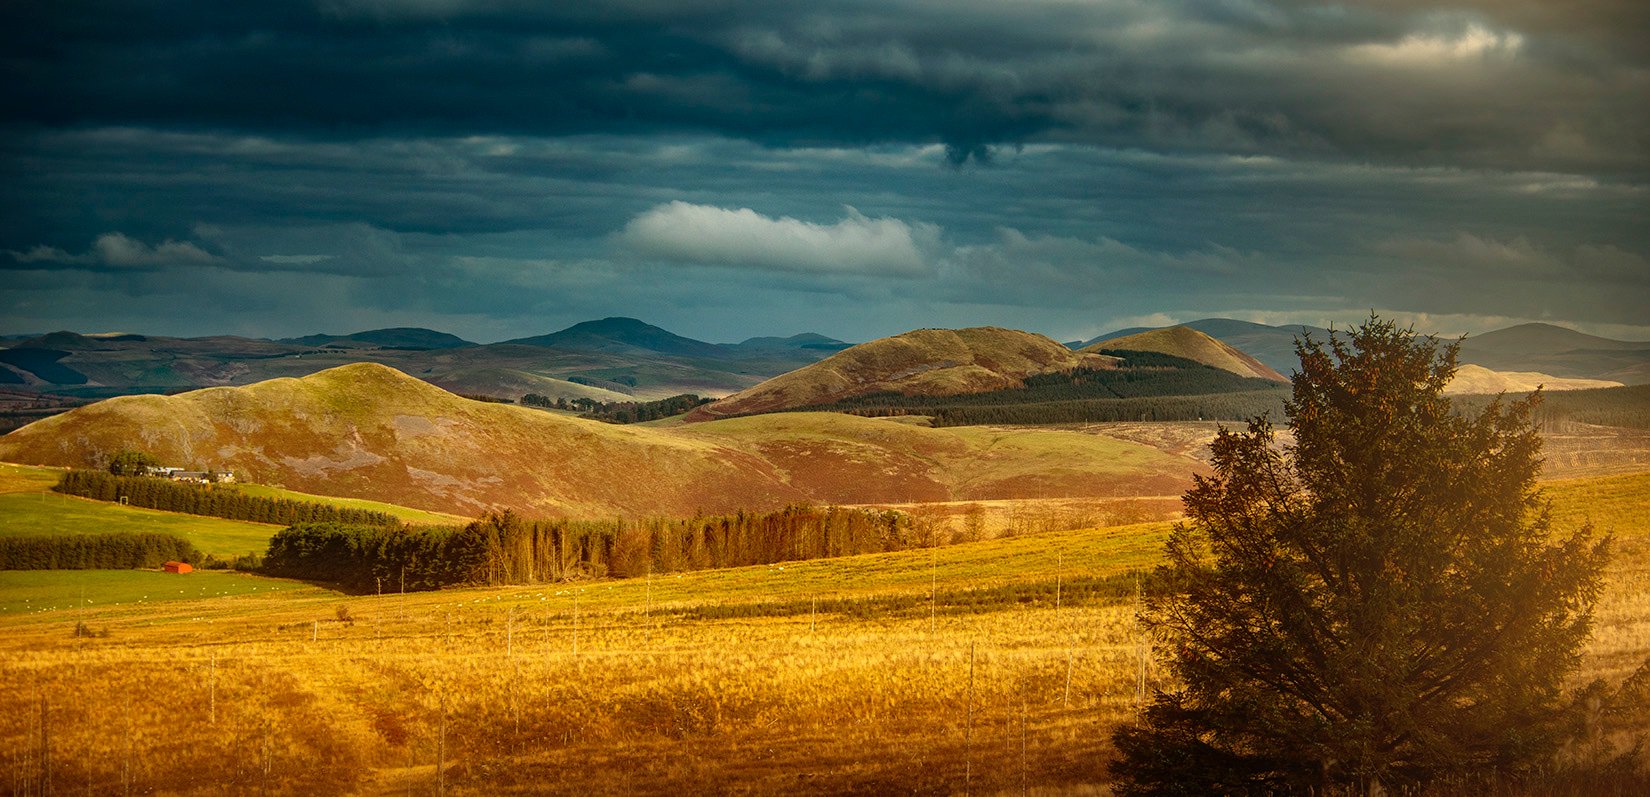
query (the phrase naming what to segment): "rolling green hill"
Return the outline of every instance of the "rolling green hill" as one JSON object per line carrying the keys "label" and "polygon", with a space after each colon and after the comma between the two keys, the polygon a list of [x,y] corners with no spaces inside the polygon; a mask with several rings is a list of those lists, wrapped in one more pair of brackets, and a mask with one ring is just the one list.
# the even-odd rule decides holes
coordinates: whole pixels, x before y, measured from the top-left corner
{"label": "rolling green hill", "polygon": [[1197,362],[1245,377],[1265,379],[1277,382],[1288,382],[1281,374],[1247,354],[1209,335],[1186,326],[1175,326],[1107,340],[1085,347],[1082,352],[1099,353],[1109,351],[1137,351],[1161,353]]}
{"label": "rolling green hill", "polygon": [[[166,462],[233,470],[249,481],[281,484],[300,492],[375,500],[467,516],[506,506],[534,515],[669,515],[775,508],[798,501],[852,502],[1120,495],[1145,487],[1155,494],[1183,487],[1198,463],[1134,443],[1077,431],[983,431],[932,429],[829,413],[799,413],[662,427],[618,426],[520,407],[466,400],[381,365],[356,364],[297,379],[274,380],[242,388],[215,388],[172,396],[135,396],[112,399],[31,424],[0,439],[0,460],[67,466],[95,466],[125,447],[145,450]],[[1010,443],[1021,438],[1040,441],[1032,449]]]}
{"label": "rolling green hill", "polygon": [[0,535],[77,534],[96,534],[112,532],[152,532],[170,534],[192,542],[202,552],[226,559],[253,552],[261,553],[278,526],[202,517],[131,507],[56,494],[12,492],[0,494]]}
{"label": "rolling green hill", "polygon": [[700,409],[690,417],[702,420],[825,405],[871,394],[892,393],[906,395],[941,396],[983,392],[1021,386],[1025,377],[1086,366],[1101,367],[1107,358],[1076,353],[1044,336],[993,327],[954,330],[934,329],[918,330],[853,346],[814,364],[773,378]]}

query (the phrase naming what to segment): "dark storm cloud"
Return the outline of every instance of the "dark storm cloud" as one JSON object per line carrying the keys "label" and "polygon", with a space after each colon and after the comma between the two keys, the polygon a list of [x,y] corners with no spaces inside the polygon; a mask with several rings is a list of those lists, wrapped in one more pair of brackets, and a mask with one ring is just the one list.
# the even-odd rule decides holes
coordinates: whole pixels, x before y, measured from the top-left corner
{"label": "dark storm cloud", "polygon": [[[715,340],[812,328],[854,340],[934,324],[1007,323],[1074,337],[1105,331],[1113,321],[1167,312],[1182,318],[1238,313],[1283,322],[1282,310],[1350,320],[1370,308],[1459,316],[1574,319],[1594,324],[1643,325],[1650,231],[1630,222],[1645,200],[1641,189],[1562,174],[1300,163],[1265,157],[1160,154],[1041,144],[1006,153],[988,170],[945,169],[943,147],[772,149],[726,139],[589,137],[562,139],[496,137],[296,143],[251,136],[111,130],[70,132],[41,139],[35,150],[53,165],[49,175],[27,183],[18,200],[43,215],[23,221],[65,233],[47,241],[20,227],[11,250],[26,257],[42,246],[76,262],[52,267],[98,272],[55,289],[96,293],[101,301],[62,297],[62,308],[98,305],[165,321],[172,333],[181,319],[161,310],[186,286],[204,296],[248,291],[282,310],[249,321],[246,297],[192,301],[191,330],[299,334],[344,315],[384,325],[434,325],[484,340],[519,336],[602,315],[637,315]],[[88,257],[108,227],[75,227],[82,208],[42,201],[68,192],[66,185],[127,205],[119,223],[123,236],[153,250],[188,243],[218,260],[210,267],[185,262],[145,280]]]}
{"label": "dark storm cloud", "polygon": [[161,333],[301,334],[340,326],[437,326],[480,341],[534,334],[593,317],[630,314],[714,341],[811,329],[856,340],[921,326],[1007,324],[1075,339],[1120,326],[1224,314],[1277,323],[1356,320],[1371,307],[1457,332],[1534,318],[1572,322],[1609,334],[1649,338],[1650,68],[1643,2],[1492,0],[1323,4],[1290,0],[1043,2],[877,0],[823,3],[621,1],[579,4],[466,0],[223,3],[133,1],[5,4],[0,15],[0,313],[12,330],[120,328]]}
{"label": "dark storm cloud", "polygon": [[10,4],[0,44],[8,77],[0,97],[12,124],[189,126],[316,135],[650,133],[693,130],[777,144],[944,143],[952,161],[986,158],[994,145],[1053,140],[1103,145],[1573,170],[1645,172],[1650,83],[1642,32],[1650,18],[1637,0],[1566,3],[1562,15],[1541,3],[1471,1],[1447,7],[1407,2],[1324,5],[1259,0],[1094,3],[883,0],[796,5],[745,0],[709,3],[347,2],[120,2]]}

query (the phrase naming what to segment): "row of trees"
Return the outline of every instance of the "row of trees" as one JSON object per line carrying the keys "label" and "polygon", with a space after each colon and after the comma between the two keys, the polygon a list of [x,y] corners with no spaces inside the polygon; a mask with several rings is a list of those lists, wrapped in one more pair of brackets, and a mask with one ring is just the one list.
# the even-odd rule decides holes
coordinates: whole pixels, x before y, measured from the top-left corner
{"label": "row of trees", "polygon": [[635,577],[647,574],[760,564],[905,549],[920,542],[908,518],[899,513],[829,507],[793,506],[779,511],[677,519],[658,518],[633,521],[526,520],[510,512],[491,515],[461,528],[416,529],[354,526],[340,523],[298,524],[275,534],[262,565],[269,574],[333,583],[354,591],[434,589],[453,584],[527,584],[591,577]]}
{"label": "row of trees", "polygon": [[472,550],[461,530],[450,528],[398,528],[325,522],[296,524],[276,533],[271,539],[260,570],[266,574],[335,584],[345,591],[368,593],[384,590],[429,590],[466,582],[477,567],[467,551]]}
{"label": "row of trees", "polygon": [[0,570],[113,569],[155,568],[168,561],[200,562],[203,558],[193,544],[173,535],[149,532],[141,533],[121,533],[0,536]]}
{"label": "row of trees", "polygon": [[1026,425],[1136,421],[1234,420],[1281,411],[1287,391],[1270,387],[1264,390],[1200,395],[1057,401],[1011,405],[968,405],[943,406],[920,412],[931,415],[933,426],[952,426],[994,424]]}
{"label": "row of trees", "polygon": [[659,400],[643,402],[639,401],[603,402],[583,397],[568,399],[564,397],[552,398],[541,394],[529,393],[522,396],[521,405],[581,412],[581,417],[621,424],[636,423],[660,419],[681,414],[713,400],[692,394],[682,394]]}
{"label": "row of trees", "polygon": [[384,526],[399,526],[400,520],[387,513],[320,503],[279,498],[252,496],[232,487],[209,486],[141,476],[118,476],[100,471],[70,470],[53,489],[57,492],[111,502],[123,501],[129,505],[192,514],[279,525],[326,522]]}
{"label": "row of trees", "polygon": [[[1631,386],[1545,393],[1541,403],[1534,413],[1534,420],[1545,429],[1562,431],[1567,424],[1576,423],[1644,429],[1650,429],[1650,385]],[[1457,404],[1467,411],[1482,411],[1493,399],[1488,396],[1464,396],[1456,399]]]}

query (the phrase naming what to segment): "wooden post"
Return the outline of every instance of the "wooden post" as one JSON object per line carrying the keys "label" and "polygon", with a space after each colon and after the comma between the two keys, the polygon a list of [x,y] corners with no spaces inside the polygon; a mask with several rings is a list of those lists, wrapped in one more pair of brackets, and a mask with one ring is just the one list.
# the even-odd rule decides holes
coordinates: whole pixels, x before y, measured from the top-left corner
{"label": "wooden post", "polygon": [[273,732],[273,725],[266,720],[264,728],[264,741],[262,761],[263,777],[261,789],[262,793],[267,795],[271,782],[274,749],[272,736]]}
{"label": "wooden post", "polygon": [[1028,767],[1027,744],[1027,717],[1028,711],[1026,695],[1022,687],[1021,741],[1022,792],[1022,796],[1028,794]]}
{"label": "wooden post", "polygon": [[1057,616],[1061,605],[1062,582],[1063,576],[1063,551],[1059,556],[1057,568],[1056,595],[1056,604],[1055,609]]}
{"label": "wooden post", "polygon": [[215,699],[216,677],[216,654],[215,650],[211,655],[209,667],[209,724],[215,725],[216,717]]}
{"label": "wooden post", "polygon": [[125,722],[124,745],[122,767],[122,795],[130,795],[132,783],[133,731],[134,722],[131,709],[131,699],[128,694],[125,706]]}
{"label": "wooden post", "polygon": [[974,710],[974,697],[975,643],[971,641],[970,646],[968,680],[968,697],[965,730],[965,794],[971,794],[972,723]]}
{"label": "wooden post", "polygon": [[937,547],[931,550],[931,601],[930,634],[932,635],[936,632],[937,610]]}
{"label": "wooden post", "polygon": [[50,795],[52,790],[49,700],[42,694],[40,705],[40,748],[39,795]]}
{"label": "wooden post", "polygon": [[447,713],[446,698],[444,694],[441,699],[438,738],[436,770],[436,794],[440,797],[445,793],[444,769],[445,761],[445,748]]}
{"label": "wooden post", "polygon": [[1135,581],[1135,598],[1134,602],[1135,616],[1137,672],[1135,699],[1135,709],[1137,717],[1144,704],[1146,690],[1148,649],[1140,630],[1140,614],[1142,606],[1142,592],[1138,575]]}
{"label": "wooden post", "polygon": [[1068,645],[1068,656],[1065,683],[1063,702],[1063,708],[1069,708],[1069,701],[1071,685],[1073,662],[1073,650]]}

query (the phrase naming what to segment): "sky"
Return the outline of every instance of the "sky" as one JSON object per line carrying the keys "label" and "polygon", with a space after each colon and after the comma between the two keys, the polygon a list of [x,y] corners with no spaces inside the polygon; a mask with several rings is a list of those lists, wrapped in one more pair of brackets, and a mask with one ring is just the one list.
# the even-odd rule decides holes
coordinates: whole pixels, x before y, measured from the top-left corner
{"label": "sky", "polygon": [[427,326],[483,342],[549,332],[583,320],[623,314],[711,342],[812,331],[855,342],[922,327],[1011,326],[1071,341],[1117,328],[1221,316],[1268,323],[1352,324],[1374,311],[1440,334],[1479,332],[1537,319],[1623,339],[1650,340],[1650,4],[1639,0],[1463,0],[1318,3],[1305,0],[631,0],[548,3],[537,0],[7,0],[0,16],[0,334],[67,330],[273,337],[397,326]]}

